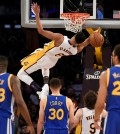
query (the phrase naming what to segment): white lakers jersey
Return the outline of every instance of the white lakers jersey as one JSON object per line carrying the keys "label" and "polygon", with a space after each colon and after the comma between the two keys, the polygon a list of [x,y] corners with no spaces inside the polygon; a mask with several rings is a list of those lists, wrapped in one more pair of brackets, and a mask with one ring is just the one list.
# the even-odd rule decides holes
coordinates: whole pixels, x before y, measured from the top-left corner
{"label": "white lakers jersey", "polygon": [[[49,43],[45,44],[45,46],[43,50],[44,52],[44,56],[38,60],[39,66],[40,64],[41,68],[50,68],[52,67],[57,63],[58,59],[62,57],[62,56],[66,56],[73,55],[77,54],[77,47],[74,47],[70,45],[68,41],[70,39],[66,36],[64,36],[64,38],[63,43],[59,46],[58,47],[54,46],[54,41],[53,41]],[[41,63],[42,61],[42,65]]]}
{"label": "white lakers jersey", "polygon": [[[74,55],[77,53],[77,47],[74,47],[70,45],[68,41],[70,39],[66,36],[64,36],[64,38],[63,42],[60,46],[56,47],[54,47],[45,53],[45,55],[47,55],[56,59],[57,57],[57,59],[61,57],[61,56],[65,56]],[[44,45],[50,45],[48,44],[50,43],[46,44]]]}
{"label": "white lakers jersey", "polygon": [[[64,36],[64,39],[61,45],[57,47],[54,45],[55,41],[54,40],[50,42],[45,44],[43,49],[37,49],[32,53],[28,56],[23,59],[22,58],[21,64],[23,65],[23,69],[26,70],[26,69],[30,69],[31,66],[36,65],[34,70],[43,69],[43,68],[45,69],[49,69],[53,67],[57,63],[58,59],[62,57],[62,56],[66,56],[73,55],[77,54],[77,47],[74,47],[70,45],[68,41],[70,39],[66,36]],[[33,71],[33,68],[32,69]]]}
{"label": "white lakers jersey", "polygon": [[83,112],[83,117],[81,123],[82,127],[81,132],[80,134],[99,134],[100,132],[100,130],[96,130],[94,127],[94,117],[95,111],[94,110],[90,110],[87,108],[82,108]]}

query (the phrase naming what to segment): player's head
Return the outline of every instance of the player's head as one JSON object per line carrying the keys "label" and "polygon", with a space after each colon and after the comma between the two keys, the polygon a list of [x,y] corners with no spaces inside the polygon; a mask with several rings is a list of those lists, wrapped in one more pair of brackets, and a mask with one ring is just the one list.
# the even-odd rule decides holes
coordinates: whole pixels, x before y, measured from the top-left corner
{"label": "player's head", "polygon": [[79,44],[83,42],[86,38],[85,34],[82,32],[77,32],[79,33],[75,34],[75,40],[77,44]]}
{"label": "player's head", "polygon": [[62,83],[61,85],[61,80],[57,78],[52,78],[50,81],[50,87],[51,91],[59,91],[61,89]]}
{"label": "player's head", "polygon": [[86,38],[85,34],[83,32],[79,32],[73,36],[70,40],[70,43],[73,45],[79,44],[83,42]]}
{"label": "player's head", "polygon": [[6,56],[0,55],[0,72],[5,72],[7,70],[8,62],[8,58]]}
{"label": "player's head", "polygon": [[87,92],[84,97],[84,103],[85,107],[87,107],[89,109],[94,109],[97,98],[97,94],[93,91],[92,92],[91,90]]}
{"label": "player's head", "polygon": [[112,60],[114,65],[119,64],[120,64],[120,44],[119,44],[115,46],[113,51],[112,54]]}

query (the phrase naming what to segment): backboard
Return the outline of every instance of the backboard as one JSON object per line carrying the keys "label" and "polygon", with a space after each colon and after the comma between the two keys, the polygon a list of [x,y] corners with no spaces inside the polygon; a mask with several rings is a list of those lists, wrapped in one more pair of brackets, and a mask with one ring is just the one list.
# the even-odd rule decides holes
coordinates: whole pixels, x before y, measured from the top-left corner
{"label": "backboard", "polygon": [[41,21],[43,25],[44,28],[65,28],[64,25],[64,20],[60,19],[60,15],[61,13],[72,12],[85,12],[90,13],[90,18],[86,20],[83,26],[83,29],[88,28],[97,28],[99,27],[107,29],[110,28],[115,28],[119,29],[120,27],[120,19],[112,18],[104,18],[104,11],[102,11],[101,15],[99,14],[98,16],[98,5],[97,1],[99,0],[62,0],[46,0],[42,1],[38,0],[21,0],[21,23],[22,27],[35,28],[36,28],[36,25],[35,16],[31,9],[31,5],[33,2],[37,2],[40,5],[41,9]]}
{"label": "backboard", "polygon": [[[34,1],[36,0],[21,0],[21,24],[23,27],[36,28],[36,25],[35,16],[32,10],[31,11],[31,6],[33,2],[37,2],[40,6],[40,10],[41,14],[40,12],[41,21],[43,25],[43,27],[48,28],[56,28],[60,27],[60,23],[61,25],[63,20],[60,20],[60,14],[62,11],[64,9],[60,7],[63,7],[63,0],[46,0],[42,1],[38,0]],[[64,27],[63,25],[62,27]]]}

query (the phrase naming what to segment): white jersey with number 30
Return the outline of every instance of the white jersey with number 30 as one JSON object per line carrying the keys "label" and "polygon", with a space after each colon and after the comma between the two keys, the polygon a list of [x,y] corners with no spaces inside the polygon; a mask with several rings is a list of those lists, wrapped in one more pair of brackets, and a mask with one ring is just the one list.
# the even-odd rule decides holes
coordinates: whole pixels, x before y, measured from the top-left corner
{"label": "white jersey with number 30", "polygon": [[99,134],[100,132],[100,130],[96,130],[94,127],[94,117],[95,111],[93,110],[91,110],[87,108],[82,108],[83,114],[82,122],[82,126],[81,133],[79,134]]}

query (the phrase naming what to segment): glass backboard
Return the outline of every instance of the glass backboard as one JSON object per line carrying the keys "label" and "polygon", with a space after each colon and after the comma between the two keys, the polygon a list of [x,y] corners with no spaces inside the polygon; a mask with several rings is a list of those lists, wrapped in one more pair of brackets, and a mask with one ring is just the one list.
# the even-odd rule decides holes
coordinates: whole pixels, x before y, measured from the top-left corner
{"label": "glass backboard", "polygon": [[36,28],[36,25],[35,16],[31,9],[31,6],[33,2],[37,2],[40,5],[41,9],[40,18],[41,16],[41,21],[43,25],[44,28],[65,28],[64,25],[64,20],[61,19],[60,16],[61,13],[80,12],[86,12],[90,14],[90,18],[86,20],[83,26],[83,28],[98,28],[98,27],[110,29],[115,28],[119,29],[120,27],[120,18],[118,18],[119,14],[120,13],[118,9],[113,9],[113,11],[112,18],[105,18],[104,15],[104,7],[101,6],[103,5],[100,1],[99,3],[97,2],[101,0],[97,0],[59,0],[21,0],[21,23],[22,27],[35,28]]}

